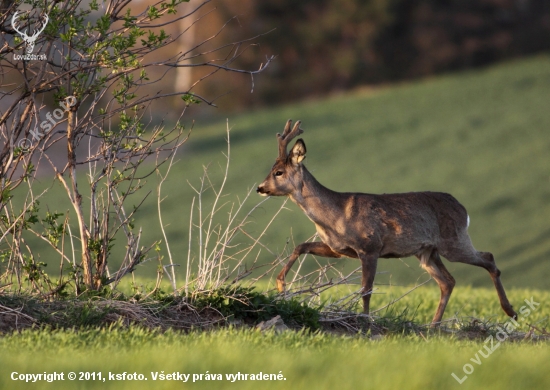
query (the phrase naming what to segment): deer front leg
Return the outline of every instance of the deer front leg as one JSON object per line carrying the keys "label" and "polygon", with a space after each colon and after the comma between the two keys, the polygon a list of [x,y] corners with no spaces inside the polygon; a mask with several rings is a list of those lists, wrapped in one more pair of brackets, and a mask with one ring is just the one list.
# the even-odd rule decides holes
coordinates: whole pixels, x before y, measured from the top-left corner
{"label": "deer front leg", "polygon": [[360,255],[360,259],[362,264],[362,296],[364,312],[365,314],[369,314],[369,306],[373,288],[373,284],[377,268],[377,264],[378,256]]}
{"label": "deer front leg", "polygon": [[288,263],[284,267],[277,277],[277,288],[279,292],[284,292],[286,284],[285,281],[285,277],[291,268],[294,263],[300,255],[307,253],[324,257],[335,258],[339,258],[343,256],[335,252],[327,245],[321,242],[313,242],[311,243],[303,243],[297,246],[290,257]]}

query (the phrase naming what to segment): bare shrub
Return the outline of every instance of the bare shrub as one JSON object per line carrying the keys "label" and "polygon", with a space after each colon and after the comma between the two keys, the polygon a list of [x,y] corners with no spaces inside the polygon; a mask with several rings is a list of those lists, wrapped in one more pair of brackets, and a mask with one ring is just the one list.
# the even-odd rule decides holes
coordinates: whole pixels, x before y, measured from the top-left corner
{"label": "bare shrub", "polygon": [[[23,285],[40,294],[60,294],[69,283],[73,283],[77,294],[85,290],[100,290],[106,285],[117,282],[144,260],[156,243],[142,243],[142,228],[133,226],[133,217],[148,195],[141,193],[143,182],[169,160],[189,136],[180,120],[190,105],[199,103],[214,105],[213,101],[194,92],[194,88],[202,79],[221,70],[253,76],[267,68],[272,58],[268,59],[255,70],[233,69],[230,64],[254,43],[254,38],[214,45],[225,26],[212,36],[199,41],[188,40],[194,25],[214,10],[204,10],[207,0],[182,10],[184,0],[162,0],[146,5],[136,5],[125,0],[54,2],[33,0],[24,4],[19,1],[11,2],[0,17],[1,34],[0,41],[0,139],[0,256],[4,263],[1,283],[20,289]],[[45,167],[53,179],[62,185],[71,213],[42,213],[39,201],[46,191],[37,191],[37,171]],[[30,232],[48,244],[60,257],[60,269],[69,266],[68,274],[52,282],[24,236]],[[173,70],[184,70],[197,67],[212,69],[208,74],[170,91],[154,89]],[[177,119],[169,126],[150,110],[151,105],[175,96],[181,98]],[[34,38],[32,59],[21,58],[25,44],[17,32],[34,29],[36,19],[46,24],[43,32]],[[121,268],[109,273],[108,260],[117,234],[122,236],[126,250]],[[8,27],[17,11],[17,30]],[[188,27],[182,30],[178,28],[183,23]]]}

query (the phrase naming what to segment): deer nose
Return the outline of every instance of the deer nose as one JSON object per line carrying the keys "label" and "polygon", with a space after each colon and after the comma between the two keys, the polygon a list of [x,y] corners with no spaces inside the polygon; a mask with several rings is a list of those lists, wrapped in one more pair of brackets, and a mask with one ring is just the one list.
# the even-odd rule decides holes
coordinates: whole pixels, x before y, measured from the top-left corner
{"label": "deer nose", "polygon": [[259,186],[258,186],[256,191],[258,194],[262,194],[263,195],[268,194],[268,191],[267,193],[262,185],[261,185]]}

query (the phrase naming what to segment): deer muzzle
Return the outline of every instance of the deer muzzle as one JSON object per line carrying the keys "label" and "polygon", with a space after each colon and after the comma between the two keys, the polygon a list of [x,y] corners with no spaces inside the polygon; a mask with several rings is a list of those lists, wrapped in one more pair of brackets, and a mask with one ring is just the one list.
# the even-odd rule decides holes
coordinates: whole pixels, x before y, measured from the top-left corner
{"label": "deer muzzle", "polygon": [[267,196],[269,195],[269,191],[265,190],[265,189],[263,185],[264,184],[260,184],[257,188],[256,192],[262,196]]}

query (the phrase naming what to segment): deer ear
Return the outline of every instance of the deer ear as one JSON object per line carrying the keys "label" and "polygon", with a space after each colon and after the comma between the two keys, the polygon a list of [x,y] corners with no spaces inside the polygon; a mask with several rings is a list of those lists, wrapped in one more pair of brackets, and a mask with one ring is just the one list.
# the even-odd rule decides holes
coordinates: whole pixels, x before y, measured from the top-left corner
{"label": "deer ear", "polygon": [[298,139],[292,149],[289,156],[290,159],[294,165],[297,165],[302,162],[302,161],[306,156],[306,148],[305,144],[302,139]]}

